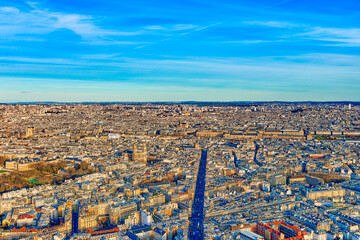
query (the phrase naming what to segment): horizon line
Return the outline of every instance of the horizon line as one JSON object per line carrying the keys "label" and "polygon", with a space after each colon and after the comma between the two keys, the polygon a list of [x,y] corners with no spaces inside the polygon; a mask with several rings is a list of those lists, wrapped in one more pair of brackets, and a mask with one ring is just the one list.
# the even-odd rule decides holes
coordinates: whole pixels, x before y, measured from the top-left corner
{"label": "horizon line", "polygon": [[25,104],[23,105],[32,104],[36,104],[40,105],[45,104],[155,104],[184,104],[201,103],[216,104],[239,103],[316,103],[314,104],[322,103],[343,104],[348,103],[360,104],[360,101],[339,100],[325,101],[308,100],[294,101],[289,101],[275,100],[269,101],[263,100],[249,101],[245,100],[243,101],[31,101],[9,102],[0,102],[0,105],[4,105]]}

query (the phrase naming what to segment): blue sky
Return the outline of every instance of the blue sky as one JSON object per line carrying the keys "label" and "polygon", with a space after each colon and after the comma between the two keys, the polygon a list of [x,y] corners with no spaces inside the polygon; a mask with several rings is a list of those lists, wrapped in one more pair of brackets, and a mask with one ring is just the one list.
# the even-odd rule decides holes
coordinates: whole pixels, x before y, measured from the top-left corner
{"label": "blue sky", "polygon": [[41,0],[35,1],[5,0],[0,2],[0,102],[35,101],[182,101],[186,100],[207,101],[270,101],[274,100],[291,101],[312,100],[316,101],[335,100],[360,101],[360,5],[358,0],[258,0],[254,1],[234,0],[133,0],[129,1],[99,0]]}

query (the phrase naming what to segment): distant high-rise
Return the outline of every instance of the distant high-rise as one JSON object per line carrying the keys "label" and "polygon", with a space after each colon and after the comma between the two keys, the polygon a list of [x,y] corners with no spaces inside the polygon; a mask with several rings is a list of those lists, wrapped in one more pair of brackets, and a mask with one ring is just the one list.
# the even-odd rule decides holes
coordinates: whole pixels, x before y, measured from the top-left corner
{"label": "distant high-rise", "polygon": [[352,106],[353,105],[349,104],[349,110],[351,110]]}

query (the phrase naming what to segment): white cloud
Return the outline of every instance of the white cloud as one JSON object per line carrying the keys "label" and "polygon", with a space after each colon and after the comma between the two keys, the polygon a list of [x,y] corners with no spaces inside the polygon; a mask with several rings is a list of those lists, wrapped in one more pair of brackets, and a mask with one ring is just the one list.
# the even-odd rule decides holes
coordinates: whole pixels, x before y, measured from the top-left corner
{"label": "white cloud", "polygon": [[145,27],[145,29],[155,31],[159,30],[164,31],[180,31],[194,29],[198,27],[197,25],[187,24],[174,24],[176,25],[166,26],[154,25]]}
{"label": "white cloud", "polygon": [[39,8],[37,3],[27,2],[32,9],[26,12],[11,6],[1,7],[0,10],[0,30],[3,36],[9,39],[17,35],[32,34],[39,35],[49,33],[61,29],[67,29],[77,34],[86,40],[91,40],[102,39],[102,41],[106,41],[104,36],[130,36],[144,33],[140,31],[130,32],[123,32],[103,29],[95,25],[93,17],[91,16],[79,14],[58,12],[51,11],[47,9],[43,9]]}
{"label": "white cloud", "polygon": [[12,7],[0,7],[0,12],[9,13],[14,13],[16,14],[20,12],[19,9]]}
{"label": "white cloud", "polygon": [[286,28],[299,27],[299,25],[297,24],[292,23],[288,22],[270,21],[244,21],[243,24],[250,25],[256,25],[269,27],[282,28]]}
{"label": "white cloud", "polygon": [[177,24],[173,26],[172,29],[173,30],[177,31],[182,30],[186,30],[198,28],[198,26],[197,25],[187,24]]}
{"label": "white cloud", "polygon": [[297,35],[300,36],[304,36],[316,40],[334,42],[351,44],[355,46],[356,45],[360,46],[360,29],[358,28],[330,28],[318,27],[313,27],[310,31]]}
{"label": "white cloud", "polygon": [[8,61],[20,63],[31,63],[50,64],[69,65],[75,65],[79,63],[77,63],[73,61],[68,59],[56,58],[32,58],[26,57],[8,56],[1,56],[0,59],[0,61]]}
{"label": "white cloud", "polygon": [[267,43],[282,42],[282,40],[236,40],[234,41],[224,41],[221,43],[233,43],[237,44],[235,43],[244,44],[256,44]]}
{"label": "white cloud", "polygon": [[[290,36],[295,37],[302,37],[306,39],[309,39],[321,41],[333,42],[336,44],[333,46],[360,46],[360,28],[336,28],[318,27],[307,25],[302,25],[288,22],[268,21],[244,21],[243,24],[250,25],[254,25],[270,27],[279,28],[297,28],[298,33]],[[288,38],[289,36],[284,36]]]}
{"label": "white cloud", "polygon": [[311,54],[306,54],[294,56],[287,56],[283,58],[291,61],[298,60],[305,61],[309,63],[318,64],[328,65],[343,66],[354,66],[355,68],[360,65],[360,56],[354,55],[339,54],[325,53],[309,53]]}
{"label": "white cloud", "polygon": [[150,30],[165,30],[167,29],[163,27],[158,25],[155,25],[151,26],[146,26],[145,29]]}

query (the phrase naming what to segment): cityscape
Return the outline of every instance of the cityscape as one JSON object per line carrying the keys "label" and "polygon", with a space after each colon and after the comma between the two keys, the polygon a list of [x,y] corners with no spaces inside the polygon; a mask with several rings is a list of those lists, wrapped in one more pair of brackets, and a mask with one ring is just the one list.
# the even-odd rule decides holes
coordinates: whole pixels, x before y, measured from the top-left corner
{"label": "cityscape", "polygon": [[286,239],[290,240],[299,239],[359,239],[360,209],[360,147],[360,105],[356,103],[303,103],[172,103],[124,104],[120,103],[98,104],[45,104],[4,104],[0,106],[0,157],[1,161],[0,176],[0,239],[112,239]]}
{"label": "cityscape", "polygon": [[360,240],[360,0],[55,0],[2,0],[0,4],[0,240]]}

